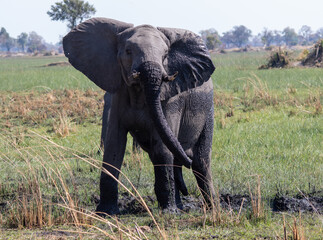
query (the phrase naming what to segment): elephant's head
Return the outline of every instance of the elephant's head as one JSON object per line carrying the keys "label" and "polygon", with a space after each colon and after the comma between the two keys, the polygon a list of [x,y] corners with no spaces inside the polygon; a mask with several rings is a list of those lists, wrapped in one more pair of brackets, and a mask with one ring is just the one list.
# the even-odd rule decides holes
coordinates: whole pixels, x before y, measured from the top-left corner
{"label": "elephant's head", "polygon": [[169,128],[161,107],[161,101],[187,90],[201,85],[208,80],[215,69],[209,56],[207,50],[200,37],[193,33],[185,30],[165,28],[157,28],[147,25],[133,27],[133,25],[110,19],[102,18],[94,18],[80,24],[63,38],[64,52],[73,66],[80,71],[101,88],[111,93],[117,92],[124,82],[128,86],[141,86],[144,91],[147,105],[154,124],[162,140],[169,149],[185,166],[190,167],[191,161],[187,156],[177,139]]}

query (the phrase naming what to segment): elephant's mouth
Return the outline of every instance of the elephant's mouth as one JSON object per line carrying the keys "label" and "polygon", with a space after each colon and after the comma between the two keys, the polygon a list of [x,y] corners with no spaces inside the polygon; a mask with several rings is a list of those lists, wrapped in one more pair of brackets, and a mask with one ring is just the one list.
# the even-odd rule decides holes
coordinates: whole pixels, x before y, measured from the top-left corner
{"label": "elephant's mouth", "polygon": [[[150,115],[153,121],[155,127],[163,142],[176,158],[186,167],[190,168],[192,161],[185,153],[181,145],[170,128],[168,124],[164,115],[163,110],[161,106],[160,93],[160,89],[162,82],[165,78],[165,75],[160,65],[154,62],[145,62],[139,66],[138,70],[134,73],[135,77],[140,79],[144,87],[145,96]],[[171,79],[166,80],[174,80],[176,76],[171,76]]]}
{"label": "elephant's mouth", "polygon": [[131,74],[128,75],[128,79],[130,80],[133,79],[136,80],[134,79],[139,79],[140,74],[141,73],[136,70],[133,70]]}
{"label": "elephant's mouth", "polygon": [[[165,73],[162,74],[162,80],[167,81],[171,81],[175,80],[177,75],[178,75],[178,72],[176,72],[172,75],[169,75],[169,76]],[[128,75],[128,79],[129,81],[134,80],[136,80],[140,78],[140,72],[136,71],[138,70],[133,70],[131,74]]]}

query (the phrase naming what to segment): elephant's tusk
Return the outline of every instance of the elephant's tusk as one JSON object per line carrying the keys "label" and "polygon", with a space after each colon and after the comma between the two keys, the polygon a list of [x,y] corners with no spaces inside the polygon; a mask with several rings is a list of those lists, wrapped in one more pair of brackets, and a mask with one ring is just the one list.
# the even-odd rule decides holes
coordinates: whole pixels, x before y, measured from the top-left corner
{"label": "elephant's tusk", "polygon": [[175,79],[178,74],[178,72],[174,72],[176,73],[170,76],[168,76],[168,81],[172,81],[175,80]]}

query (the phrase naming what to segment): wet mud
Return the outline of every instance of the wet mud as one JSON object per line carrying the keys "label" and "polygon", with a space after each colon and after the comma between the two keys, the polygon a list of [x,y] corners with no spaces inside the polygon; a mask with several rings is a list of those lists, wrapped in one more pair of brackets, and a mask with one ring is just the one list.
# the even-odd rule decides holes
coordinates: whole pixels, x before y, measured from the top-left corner
{"label": "wet mud", "polygon": [[291,197],[285,196],[276,196],[272,202],[272,210],[282,212],[280,211],[295,212],[311,212],[321,214],[323,214],[323,197],[321,196],[310,196],[306,197],[302,196]]}
{"label": "wet mud", "polygon": [[[279,212],[307,212],[311,213],[323,214],[323,194],[321,193],[317,195],[301,196],[296,196],[294,197],[278,195],[273,199],[263,200],[266,206],[267,202],[273,212]],[[250,196],[244,195],[239,195],[221,194],[220,199],[220,204],[222,208],[236,211],[240,211],[240,208],[243,211],[251,209],[251,200]],[[119,197],[119,207],[122,214],[136,214],[145,213],[146,209],[133,197],[125,194]],[[193,196],[182,196],[183,210],[184,212],[197,211],[201,211],[203,206],[203,202],[201,198]],[[156,204],[156,196],[146,196],[143,197],[146,202],[148,206],[152,206]]]}

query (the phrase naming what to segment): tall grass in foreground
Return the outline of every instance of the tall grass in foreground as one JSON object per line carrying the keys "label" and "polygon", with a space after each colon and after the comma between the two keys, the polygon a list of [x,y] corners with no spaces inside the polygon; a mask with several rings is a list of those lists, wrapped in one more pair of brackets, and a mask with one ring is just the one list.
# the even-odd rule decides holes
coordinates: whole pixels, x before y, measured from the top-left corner
{"label": "tall grass in foreground", "polygon": [[[89,231],[93,229],[112,239],[118,239],[118,235],[123,235],[131,239],[141,239],[141,233],[144,237],[144,233],[139,228],[135,231],[120,223],[116,217],[103,218],[81,207],[75,193],[78,187],[75,183],[74,179],[74,175],[68,160],[64,158],[60,151],[70,151],[73,156],[85,162],[95,168],[101,170],[101,163],[89,156],[81,157],[79,153],[70,150],[56,144],[47,138],[34,133],[33,135],[44,141],[41,147],[44,151],[46,155],[46,161],[35,149],[29,148],[26,149],[17,147],[8,142],[8,146],[11,150],[16,151],[19,158],[25,164],[22,169],[18,167],[14,161],[2,153],[1,156],[8,164],[13,166],[13,171],[17,171],[19,182],[17,188],[17,194],[9,204],[6,223],[9,227],[13,227],[21,229],[25,227],[29,228],[50,226],[57,225],[70,224],[74,225],[77,229],[76,233],[84,233],[83,226]],[[131,182],[132,190],[130,190],[119,180],[119,184],[133,196],[143,205],[153,221],[161,237],[165,240],[165,234],[157,223],[150,210]],[[93,225],[94,222],[100,222],[109,227],[111,231],[107,231],[99,228]],[[2,192],[9,191],[8,186],[0,184]],[[7,140],[5,136],[1,136],[3,141]],[[72,184],[67,184],[70,179]],[[48,195],[47,191],[54,195]],[[107,174],[111,174],[104,169]],[[123,176],[128,180],[127,176]],[[56,196],[55,200],[52,198]]]}
{"label": "tall grass in foreground", "polygon": [[[83,186],[77,186],[75,179],[75,173],[70,163],[70,159],[65,157],[67,152],[83,162],[100,171],[102,170],[100,161],[76,151],[56,144],[47,137],[34,132],[29,132],[30,137],[37,138],[40,144],[34,147],[20,147],[10,141],[9,135],[0,135],[0,139],[6,143],[8,152],[15,152],[14,160],[5,153],[0,151],[0,158],[11,167],[11,175],[17,175],[14,183],[7,184],[4,182],[0,183],[0,195],[16,192],[11,197],[5,212],[0,213],[0,220],[2,225],[12,228],[25,229],[43,228],[54,227],[58,231],[66,231],[82,237],[106,237],[110,239],[181,239],[179,228],[183,228],[181,224],[195,228],[199,225],[203,230],[210,226],[215,229],[222,226],[242,226],[267,220],[266,212],[261,197],[261,186],[260,177],[256,175],[257,179],[254,185],[249,185],[252,208],[248,210],[243,210],[244,201],[242,201],[239,211],[234,211],[231,207],[225,208],[221,207],[219,192],[214,200],[214,205],[210,210],[206,205],[202,205],[202,211],[197,216],[182,212],[183,217],[172,215],[162,215],[157,211],[151,209],[137,190],[132,182],[121,172],[123,179],[129,183],[131,188],[126,187],[122,181],[118,181],[120,186],[138,201],[146,211],[146,217],[151,220],[149,226],[132,221],[127,223],[115,216],[108,216],[104,218],[94,214],[93,209],[89,209],[81,205],[77,193]],[[300,233],[301,225],[294,220],[294,224],[291,228],[291,231],[284,229],[286,236],[290,235],[288,231],[299,239],[304,239]],[[276,238],[280,239],[283,234],[275,233]],[[172,219],[170,224],[168,219]],[[67,224],[68,229],[64,228]]]}

